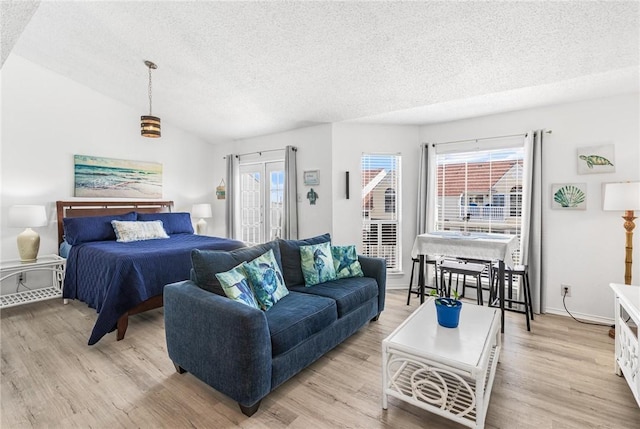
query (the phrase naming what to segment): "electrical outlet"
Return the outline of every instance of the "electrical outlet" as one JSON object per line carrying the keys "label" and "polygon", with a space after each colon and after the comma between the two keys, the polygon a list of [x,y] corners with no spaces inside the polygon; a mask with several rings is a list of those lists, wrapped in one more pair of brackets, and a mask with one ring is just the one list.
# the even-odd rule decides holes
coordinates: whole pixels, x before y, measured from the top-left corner
{"label": "electrical outlet", "polygon": [[566,297],[571,297],[571,285],[561,284],[561,296]]}

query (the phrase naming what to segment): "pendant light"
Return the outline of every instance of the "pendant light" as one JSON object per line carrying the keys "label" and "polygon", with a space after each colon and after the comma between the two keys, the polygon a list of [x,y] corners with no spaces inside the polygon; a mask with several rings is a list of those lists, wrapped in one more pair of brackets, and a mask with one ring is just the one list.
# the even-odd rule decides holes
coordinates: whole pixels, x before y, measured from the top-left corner
{"label": "pendant light", "polygon": [[149,73],[149,83],[148,87],[149,107],[149,116],[141,116],[141,133],[142,137],[157,138],[161,137],[161,119],[158,117],[152,115],[152,82],[151,69],[157,69],[157,65],[150,61],[144,61],[145,65],[148,67]]}

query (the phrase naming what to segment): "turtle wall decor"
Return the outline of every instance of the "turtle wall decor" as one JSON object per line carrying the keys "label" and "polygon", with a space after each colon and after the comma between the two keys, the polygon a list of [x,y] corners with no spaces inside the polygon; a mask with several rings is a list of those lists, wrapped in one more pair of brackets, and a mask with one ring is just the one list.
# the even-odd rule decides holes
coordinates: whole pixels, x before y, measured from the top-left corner
{"label": "turtle wall decor", "polygon": [[615,172],[614,151],[614,144],[606,144],[604,145],[578,148],[577,152],[578,168],[578,174],[607,173]]}

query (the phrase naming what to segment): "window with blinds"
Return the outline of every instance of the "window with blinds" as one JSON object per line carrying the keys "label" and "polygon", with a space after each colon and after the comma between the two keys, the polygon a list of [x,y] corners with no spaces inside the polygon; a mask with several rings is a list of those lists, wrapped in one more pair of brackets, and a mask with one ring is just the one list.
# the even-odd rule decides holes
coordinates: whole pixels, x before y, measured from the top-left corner
{"label": "window with blinds", "polygon": [[[501,233],[516,235],[520,238],[522,233],[523,168],[524,150],[521,142],[511,147],[502,147],[490,149],[462,148],[445,152],[446,144],[439,152],[436,146],[436,184],[435,188],[436,208],[436,230],[446,230]],[[516,263],[520,252],[513,256]]]}
{"label": "window with blinds", "polygon": [[401,172],[399,155],[377,154],[363,154],[361,160],[361,169],[362,185],[361,189],[362,201],[362,233],[363,255],[385,258],[388,271],[401,271],[400,244],[401,231],[400,194]]}

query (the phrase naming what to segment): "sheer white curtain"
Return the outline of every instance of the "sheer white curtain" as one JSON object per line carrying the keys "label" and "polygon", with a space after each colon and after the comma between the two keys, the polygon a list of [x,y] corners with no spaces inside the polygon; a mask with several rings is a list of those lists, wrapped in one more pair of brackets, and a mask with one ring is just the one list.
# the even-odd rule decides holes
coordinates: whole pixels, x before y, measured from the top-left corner
{"label": "sheer white curtain", "polygon": [[285,170],[284,181],[284,211],[282,219],[282,239],[298,239],[298,233],[297,195],[297,171],[296,158],[297,148],[293,146],[286,146],[285,151],[285,155],[284,166]]}
{"label": "sheer white curtain", "polygon": [[537,313],[544,313],[544,290],[542,283],[542,253],[543,249],[542,236],[542,150],[544,130],[536,130],[526,133],[524,147],[525,151],[524,168],[523,205],[522,209],[523,217],[523,228],[521,264],[528,264],[531,289],[533,310]]}
{"label": "sheer white curtain", "polygon": [[230,154],[225,157],[226,165],[226,206],[225,211],[226,233],[227,238],[236,238],[236,202],[237,198],[236,194],[237,190],[237,183],[236,179],[238,170],[238,159],[236,155]]}

